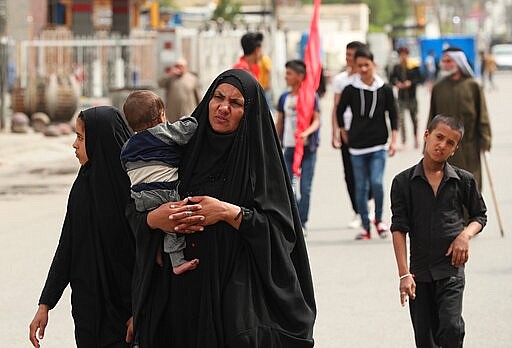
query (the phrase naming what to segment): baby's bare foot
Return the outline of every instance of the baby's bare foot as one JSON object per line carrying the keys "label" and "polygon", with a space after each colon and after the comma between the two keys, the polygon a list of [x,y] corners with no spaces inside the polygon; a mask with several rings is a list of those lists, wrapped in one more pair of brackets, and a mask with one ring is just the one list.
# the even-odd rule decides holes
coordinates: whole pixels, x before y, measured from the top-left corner
{"label": "baby's bare foot", "polygon": [[188,271],[193,270],[197,267],[199,263],[199,259],[192,259],[194,260],[187,261],[179,266],[173,267],[173,273],[177,275],[179,275],[183,273]]}

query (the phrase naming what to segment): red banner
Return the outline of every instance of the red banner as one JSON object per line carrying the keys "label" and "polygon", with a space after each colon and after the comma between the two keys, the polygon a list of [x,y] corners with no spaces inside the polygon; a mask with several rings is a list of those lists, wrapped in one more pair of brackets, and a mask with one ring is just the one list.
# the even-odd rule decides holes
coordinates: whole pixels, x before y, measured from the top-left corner
{"label": "red banner", "polygon": [[313,115],[316,93],[320,81],[321,73],[320,39],[318,27],[319,15],[321,0],[314,0],[314,7],[308,39],[305,49],[304,60],[306,67],[306,76],[299,89],[296,108],[297,112],[297,127],[295,135],[296,142],[293,163],[293,174],[300,177],[300,168],[303,156],[304,148],[304,142],[300,135],[310,126]]}

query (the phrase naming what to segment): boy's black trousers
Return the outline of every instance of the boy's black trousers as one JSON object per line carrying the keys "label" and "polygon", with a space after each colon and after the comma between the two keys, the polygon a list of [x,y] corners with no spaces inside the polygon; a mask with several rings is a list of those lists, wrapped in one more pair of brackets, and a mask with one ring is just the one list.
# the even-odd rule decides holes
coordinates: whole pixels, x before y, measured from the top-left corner
{"label": "boy's black trousers", "polygon": [[409,302],[410,313],[415,335],[416,346],[419,348],[461,348],[463,345],[463,341],[465,333],[462,312],[463,292],[465,285],[465,280],[464,276],[453,276],[439,280],[430,282],[416,282],[416,299]]}

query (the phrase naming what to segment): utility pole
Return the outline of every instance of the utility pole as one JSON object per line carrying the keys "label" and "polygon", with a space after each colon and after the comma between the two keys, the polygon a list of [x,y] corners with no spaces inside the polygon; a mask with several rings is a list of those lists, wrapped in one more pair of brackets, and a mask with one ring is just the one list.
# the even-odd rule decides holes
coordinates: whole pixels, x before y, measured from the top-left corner
{"label": "utility pole", "polygon": [[7,67],[8,63],[8,40],[6,34],[7,7],[6,0],[0,0],[0,128],[1,130],[5,129],[5,109],[6,107],[5,102],[6,84],[8,69]]}

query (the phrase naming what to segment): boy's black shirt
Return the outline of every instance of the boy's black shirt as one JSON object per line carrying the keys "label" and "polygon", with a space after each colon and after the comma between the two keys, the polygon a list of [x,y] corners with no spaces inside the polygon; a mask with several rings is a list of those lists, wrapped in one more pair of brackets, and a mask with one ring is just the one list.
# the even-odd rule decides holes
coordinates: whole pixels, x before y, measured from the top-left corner
{"label": "boy's black shirt", "polygon": [[[436,197],[424,173],[423,159],[419,163],[395,176],[391,187],[392,232],[409,233],[410,241],[410,270],[415,276],[416,281],[429,281],[442,279],[451,276],[464,274],[464,267],[455,267],[451,265],[451,256],[445,256],[450,245],[470,222],[477,221],[484,227],[487,221],[485,204],[472,174],[446,163],[443,176]],[[465,224],[464,207],[468,213],[468,220]]]}

